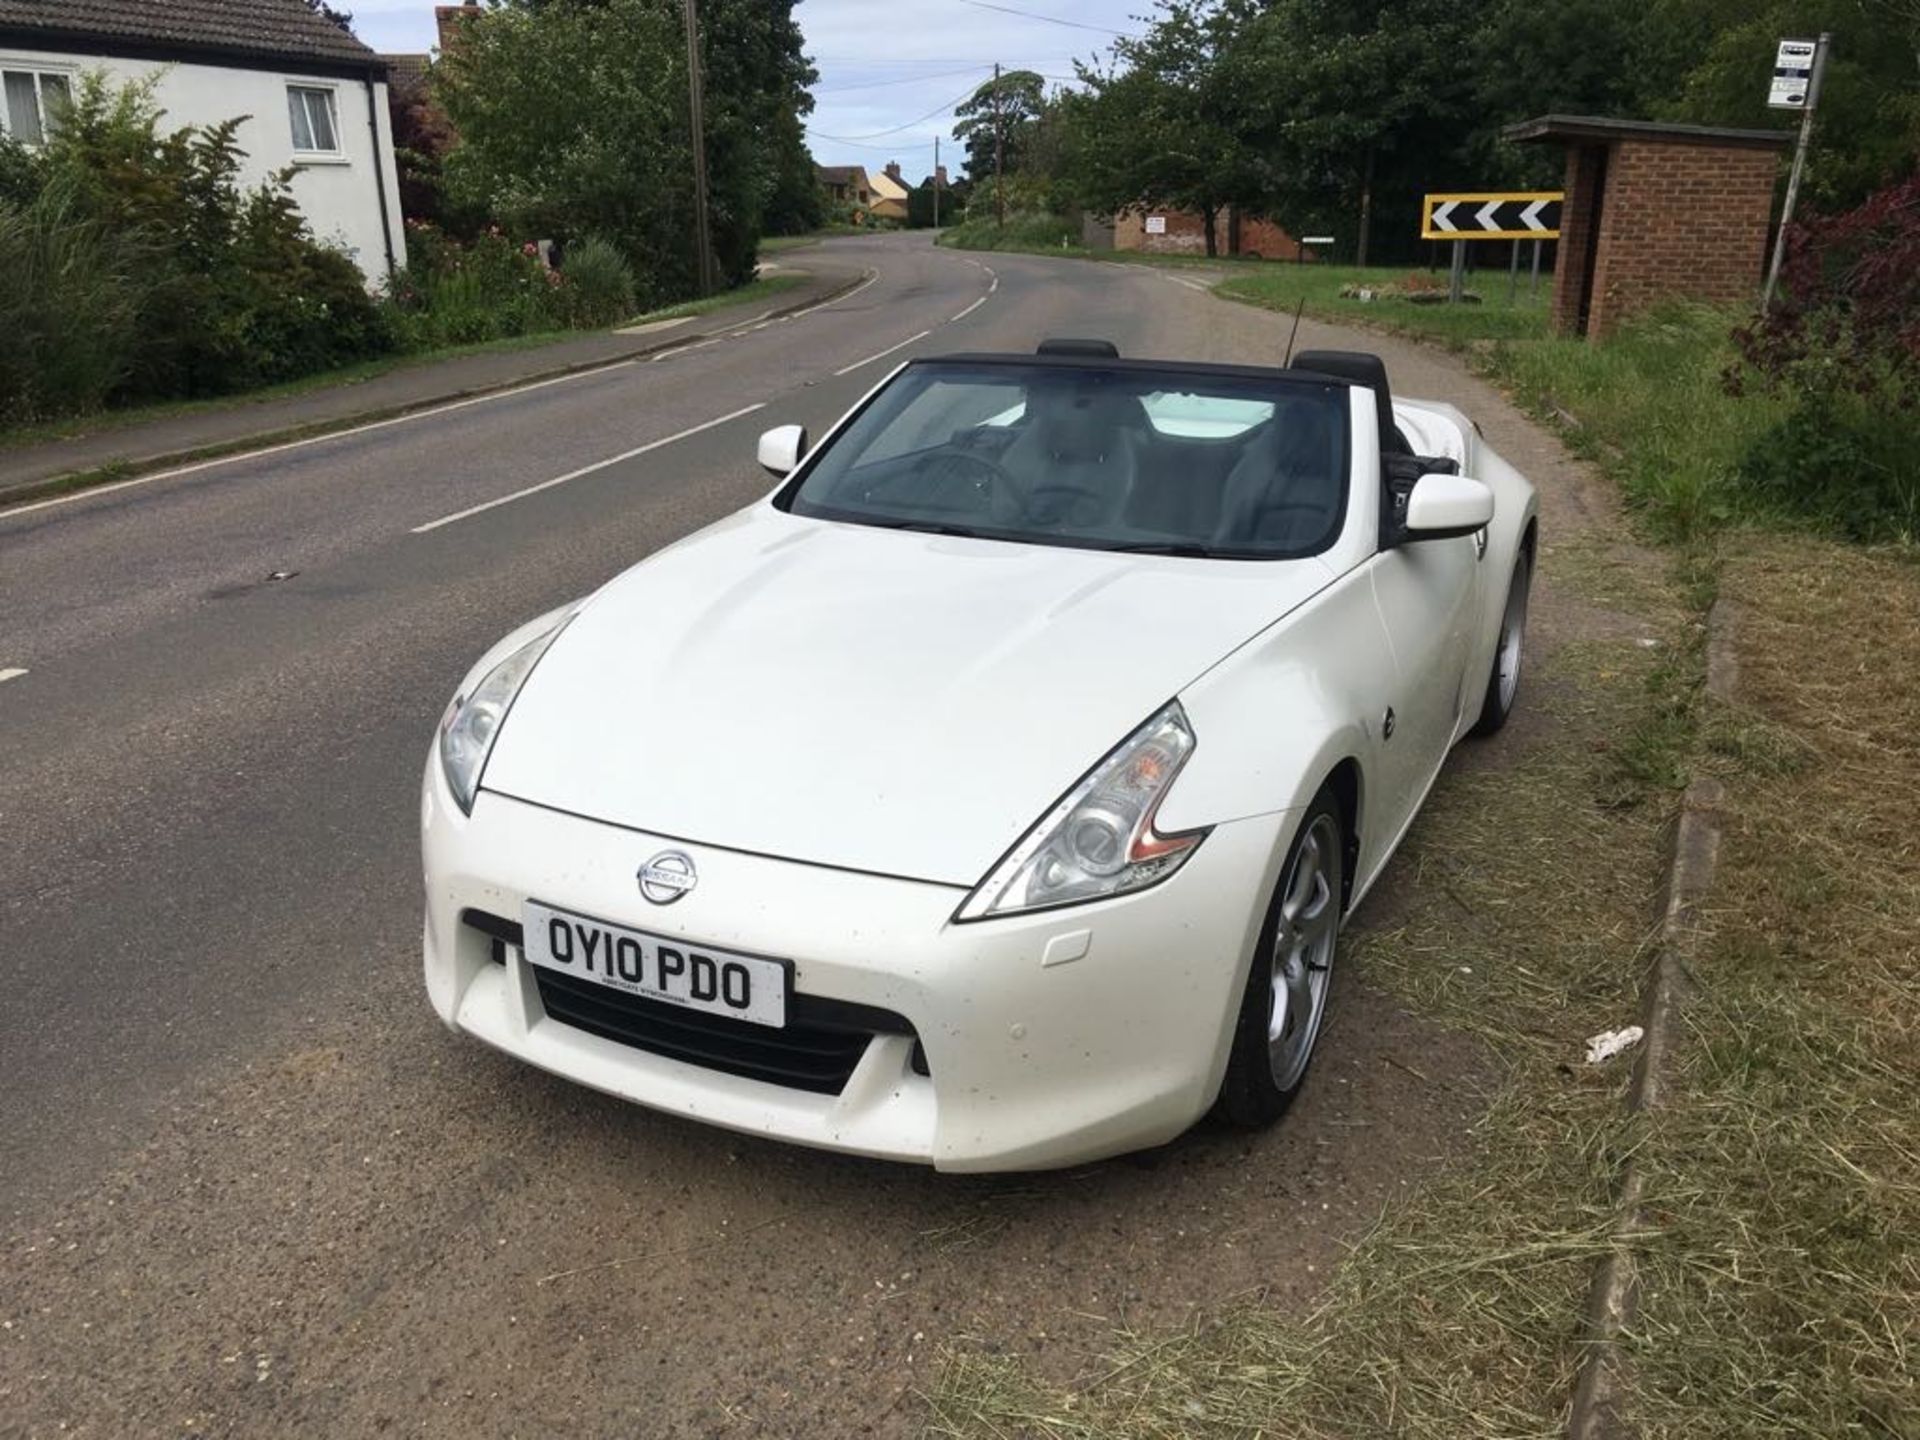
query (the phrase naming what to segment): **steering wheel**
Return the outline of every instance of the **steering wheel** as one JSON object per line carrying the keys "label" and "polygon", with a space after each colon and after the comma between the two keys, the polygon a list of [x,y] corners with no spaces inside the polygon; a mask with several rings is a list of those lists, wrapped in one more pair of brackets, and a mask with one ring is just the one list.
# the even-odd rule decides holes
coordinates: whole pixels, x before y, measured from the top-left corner
{"label": "steering wheel", "polygon": [[869,499],[891,490],[896,496],[917,486],[943,492],[962,485],[971,491],[977,502],[973,509],[984,510],[991,506],[997,494],[1010,483],[1003,467],[986,457],[956,448],[944,447],[926,455],[911,470],[869,490]]}
{"label": "steering wheel", "polygon": [[1113,500],[1104,490],[1060,480],[1033,486],[1022,499],[1025,518],[1029,522],[1048,525],[1070,520],[1084,502],[1094,507],[1095,513],[1090,519],[1100,519]]}

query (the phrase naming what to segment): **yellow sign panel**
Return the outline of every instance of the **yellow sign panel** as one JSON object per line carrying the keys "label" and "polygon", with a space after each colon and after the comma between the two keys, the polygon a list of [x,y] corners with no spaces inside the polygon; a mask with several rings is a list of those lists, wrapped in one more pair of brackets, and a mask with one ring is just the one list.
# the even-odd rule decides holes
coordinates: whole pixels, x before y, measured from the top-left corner
{"label": "yellow sign panel", "polygon": [[1430,240],[1558,239],[1564,192],[1486,192],[1427,194],[1423,200],[1421,237]]}

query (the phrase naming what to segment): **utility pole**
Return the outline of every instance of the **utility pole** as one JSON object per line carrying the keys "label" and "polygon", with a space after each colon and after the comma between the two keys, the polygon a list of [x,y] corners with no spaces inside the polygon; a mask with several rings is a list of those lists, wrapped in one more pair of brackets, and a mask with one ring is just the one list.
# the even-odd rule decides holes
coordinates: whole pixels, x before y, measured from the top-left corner
{"label": "utility pole", "polygon": [[707,161],[704,146],[704,105],[697,8],[697,0],[684,0],[684,19],[688,54],[692,160],[694,188],[695,233],[699,291],[702,296],[712,294],[714,287],[713,261],[709,224]]}
{"label": "utility pole", "polygon": [[1787,232],[1793,216],[1800,185],[1831,38],[1829,32],[1822,32],[1817,43],[1808,82],[1800,130],[1783,207],[1781,220],[1763,294],[1762,311],[1770,309],[1783,259]]}
{"label": "utility pole", "polygon": [[940,137],[936,134],[934,146],[933,199],[933,208],[932,212],[933,228],[939,229],[939,203],[941,175],[940,170]]}
{"label": "utility pole", "polygon": [[995,150],[994,155],[996,211],[996,224],[1003,228],[1005,223],[1005,203],[1002,176],[1004,140],[1004,99],[1001,88],[1001,66],[996,62],[994,69]]}

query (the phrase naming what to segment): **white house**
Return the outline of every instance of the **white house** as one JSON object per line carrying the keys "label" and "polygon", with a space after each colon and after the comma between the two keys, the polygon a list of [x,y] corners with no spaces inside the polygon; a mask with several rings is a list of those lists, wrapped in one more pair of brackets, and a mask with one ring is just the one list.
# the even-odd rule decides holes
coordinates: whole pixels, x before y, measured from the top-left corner
{"label": "white house", "polygon": [[368,47],[299,0],[0,0],[0,131],[30,145],[40,143],[79,74],[99,68],[115,80],[158,76],[156,98],[171,125],[207,125],[246,115],[237,139],[245,154],[241,182],[251,186],[292,165],[292,193],[317,237],[346,249],[375,284],[405,260],[405,244],[388,110],[385,65]]}

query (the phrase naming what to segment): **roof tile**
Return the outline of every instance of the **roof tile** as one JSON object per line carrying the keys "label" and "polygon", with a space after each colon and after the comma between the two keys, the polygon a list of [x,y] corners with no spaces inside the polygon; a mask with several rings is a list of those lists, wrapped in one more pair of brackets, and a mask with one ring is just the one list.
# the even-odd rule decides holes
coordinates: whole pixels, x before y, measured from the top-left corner
{"label": "roof tile", "polygon": [[0,30],[41,30],[77,45],[86,41],[188,46],[247,58],[333,62],[365,67],[379,63],[373,52],[353,36],[313,11],[303,0],[0,0]]}

